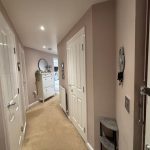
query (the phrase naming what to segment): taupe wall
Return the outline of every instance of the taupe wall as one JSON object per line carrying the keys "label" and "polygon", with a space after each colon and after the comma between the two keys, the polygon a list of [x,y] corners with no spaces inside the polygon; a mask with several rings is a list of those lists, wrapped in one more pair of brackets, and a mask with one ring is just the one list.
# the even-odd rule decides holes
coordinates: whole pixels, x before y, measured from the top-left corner
{"label": "taupe wall", "polygon": [[[115,11],[114,2],[110,1],[112,2],[108,2],[97,4],[91,7],[87,12],[64,39],[58,44],[59,56],[60,65],[63,61],[65,65],[65,76],[66,76],[65,80],[60,80],[60,84],[67,88],[67,69],[66,46],[66,42],[77,32],[85,25],[86,31],[86,67],[87,89],[87,105],[88,135],[88,141],[92,146],[96,150],[100,150],[99,135],[100,131],[99,126],[99,122],[100,116],[115,117],[115,84],[116,80],[115,75],[115,21]],[[60,72],[60,79],[61,77],[61,70]]]}
{"label": "taupe wall", "polygon": [[[135,22],[136,10],[135,8],[136,4],[136,0],[117,0],[117,8],[116,15],[117,22],[116,27],[117,31],[116,48],[116,53],[117,57],[116,62],[117,71],[119,71],[118,67],[118,63],[119,57],[118,59],[119,48],[123,45],[125,49],[126,63],[124,75],[124,81],[123,86],[119,86],[117,81],[116,88],[116,116],[119,129],[119,149],[122,150],[133,150],[133,134],[134,128],[133,130],[134,122],[134,79],[135,57]],[[125,96],[128,96],[130,99],[130,113],[128,113],[125,109],[124,105],[125,101]]]}
{"label": "taupe wall", "polygon": [[93,56],[92,31],[92,9],[89,9],[87,12],[79,21],[73,28],[66,36],[58,45],[59,61],[59,67],[61,68],[61,63],[64,62],[65,66],[65,78],[66,79],[62,80],[61,75],[61,69],[60,71],[60,84],[66,88],[67,89],[68,89],[67,82],[67,57],[66,46],[66,42],[76,33],[84,26],[86,31],[85,30],[86,34],[86,75],[87,93],[87,118],[88,126],[87,130],[88,134],[88,141],[94,148],[94,110],[93,91]]}
{"label": "taupe wall", "polygon": [[53,54],[52,54],[44,52],[43,52],[29,48],[25,47],[24,49],[25,53],[25,57],[27,76],[27,82],[28,90],[29,104],[31,104],[36,101],[37,101],[34,96],[33,93],[35,90],[36,92],[35,77],[35,73],[38,69],[38,63],[39,59],[43,58],[47,60],[50,66],[51,65],[53,69],[53,58],[58,56]]}
{"label": "taupe wall", "polygon": [[105,2],[101,4],[94,5],[92,9],[93,27],[93,55],[94,77],[94,115],[95,145],[95,150],[99,150],[100,148],[99,136],[100,134],[100,117],[103,117],[102,116],[115,118],[115,92],[116,76],[115,57],[116,53],[115,46],[115,3],[112,1],[108,2]]}

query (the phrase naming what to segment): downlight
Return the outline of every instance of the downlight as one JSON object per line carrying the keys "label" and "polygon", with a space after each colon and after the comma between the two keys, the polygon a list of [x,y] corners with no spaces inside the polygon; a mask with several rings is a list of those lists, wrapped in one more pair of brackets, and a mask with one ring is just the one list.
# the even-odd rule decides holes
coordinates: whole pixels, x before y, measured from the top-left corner
{"label": "downlight", "polygon": [[46,49],[46,47],[47,46],[43,45],[43,49]]}
{"label": "downlight", "polygon": [[45,31],[45,27],[44,26],[40,26],[40,29],[43,31]]}

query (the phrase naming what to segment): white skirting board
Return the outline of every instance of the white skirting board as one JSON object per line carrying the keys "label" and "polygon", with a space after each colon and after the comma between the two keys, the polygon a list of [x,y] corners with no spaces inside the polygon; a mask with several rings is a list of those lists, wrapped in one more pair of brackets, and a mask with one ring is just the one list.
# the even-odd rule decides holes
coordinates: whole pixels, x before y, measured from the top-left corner
{"label": "white skirting board", "polygon": [[26,121],[24,124],[23,130],[22,134],[23,133],[21,137],[20,135],[19,144],[22,148],[22,146],[25,136],[26,128]]}
{"label": "white skirting board", "polygon": [[93,147],[89,144],[91,143],[87,143],[88,150],[94,150]]}
{"label": "white skirting board", "polygon": [[34,102],[28,106],[28,109],[30,109],[30,108],[40,102],[38,101],[36,101]]}
{"label": "white skirting board", "polygon": [[[90,144],[89,142],[85,141],[85,142],[87,146],[88,150],[94,150],[94,149]],[[69,115],[67,116],[70,121],[72,122],[72,120],[71,120]]]}

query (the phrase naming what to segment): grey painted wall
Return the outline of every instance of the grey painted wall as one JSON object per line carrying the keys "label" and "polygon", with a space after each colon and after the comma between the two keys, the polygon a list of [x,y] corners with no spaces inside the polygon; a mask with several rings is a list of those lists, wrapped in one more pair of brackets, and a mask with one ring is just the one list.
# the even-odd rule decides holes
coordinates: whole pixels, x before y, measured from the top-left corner
{"label": "grey painted wall", "polygon": [[115,55],[116,57],[115,42],[115,3],[112,1],[108,2],[105,2],[100,4],[94,5],[92,9],[93,31],[93,64],[94,70],[93,68],[94,74],[94,129],[95,139],[94,137],[95,145],[95,150],[99,150],[100,148],[99,136],[100,134],[100,117],[103,117],[102,116],[115,118],[115,87],[117,79],[116,74],[116,65],[115,67],[116,62]]}

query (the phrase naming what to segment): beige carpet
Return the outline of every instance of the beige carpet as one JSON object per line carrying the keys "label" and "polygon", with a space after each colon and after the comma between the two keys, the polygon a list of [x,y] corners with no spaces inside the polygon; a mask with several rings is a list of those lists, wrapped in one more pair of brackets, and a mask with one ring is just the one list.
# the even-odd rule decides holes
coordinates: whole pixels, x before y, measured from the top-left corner
{"label": "beige carpet", "polygon": [[58,96],[57,96],[53,98],[44,103],[40,103],[35,106],[32,107],[27,113],[27,125],[25,139],[24,141],[22,150],[87,150],[87,148],[83,140],[75,128],[65,115],[59,105],[58,100]]}

